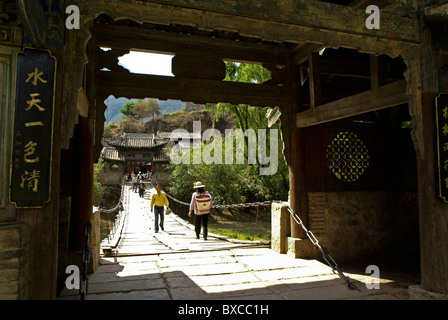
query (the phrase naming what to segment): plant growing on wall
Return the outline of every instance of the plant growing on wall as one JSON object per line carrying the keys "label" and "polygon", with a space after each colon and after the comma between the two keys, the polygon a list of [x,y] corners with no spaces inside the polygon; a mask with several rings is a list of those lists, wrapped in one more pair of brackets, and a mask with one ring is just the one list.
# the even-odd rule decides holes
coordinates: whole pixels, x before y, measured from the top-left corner
{"label": "plant growing on wall", "polygon": [[98,162],[94,164],[94,172],[93,193],[93,202],[95,206],[101,206],[102,204],[103,198],[103,194],[104,192],[103,187],[100,181],[100,172],[102,171],[105,164],[103,159],[99,158]]}

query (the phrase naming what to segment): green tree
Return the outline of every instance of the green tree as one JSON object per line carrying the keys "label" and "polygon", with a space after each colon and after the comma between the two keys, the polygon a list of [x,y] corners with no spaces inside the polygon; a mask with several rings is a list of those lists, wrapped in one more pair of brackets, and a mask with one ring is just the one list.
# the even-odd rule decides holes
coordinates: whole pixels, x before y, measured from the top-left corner
{"label": "green tree", "polygon": [[103,192],[103,187],[100,181],[100,173],[103,169],[105,164],[103,160],[105,159],[99,158],[98,162],[94,164],[94,172],[93,193],[93,201],[95,206],[101,206],[103,201],[103,196],[104,190]]}
{"label": "green tree", "polygon": [[[206,188],[212,196],[214,204],[230,203],[239,203],[241,200],[241,187],[243,184],[243,177],[245,165],[225,164],[193,164],[193,155],[194,151],[192,148],[188,155],[190,158],[190,164],[183,163],[175,165],[173,164],[169,165],[172,170],[171,181],[169,191],[173,196],[184,201],[189,201],[193,190],[193,186],[194,182],[200,181],[206,185]],[[209,142],[197,148],[201,148],[201,153],[211,142]],[[223,138],[222,145],[223,150],[225,150],[225,141]]]}
{"label": "green tree", "polygon": [[157,99],[147,99],[143,100],[140,100],[133,105],[132,112],[133,113],[135,118],[143,122],[143,119],[149,117],[153,118],[153,117],[161,114],[161,112],[159,104],[158,105]]}
{"label": "green tree", "polygon": [[[171,165],[172,172],[170,193],[174,196],[185,201],[189,201],[191,196],[193,183],[199,181],[205,183],[208,191],[212,194],[215,204],[249,202],[271,200],[287,200],[289,185],[289,171],[282,155],[282,147],[280,130],[278,130],[278,148],[277,152],[279,156],[277,173],[263,177],[259,174],[260,164],[249,164],[247,160],[248,140],[245,140],[245,152],[246,160],[245,164],[187,164]],[[256,130],[261,129],[269,129],[266,117],[267,108],[254,107],[246,105],[233,105],[220,103],[216,105],[207,104],[206,109],[215,113],[215,121],[218,121],[224,112],[230,112],[234,120],[235,126],[243,131],[250,129]],[[259,84],[270,80],[270,73],[260,65],[226,62],[227,75],[225,80]],[[268,152],[275,152],[269,149],[271,136],[267,134],[267,144]],[[221,150],[225,150],[225,140],[223,137],[223,146]],[[279,129],[279,125],[273,125],[273,129]],[[192,161],[192,152],[189,153]],[[207,146],[203,145],[202,150]]]}
{"label": "green tree", "polygon": [[[258,174],[260,166],[259,162],[252,166],[247,166],[245,174],[248,179],[246,193],[249,199],[256,200],[270,200],[277,199],[286,200],[288,196],[289,182],[289,169],[282,155],[283,144],[279,143],[277,151],[279,155],[279,167],[277,173],[271,176],[262,176]],[[226,110],[233,116],[236,127],[243,130],[252,129],[256,131],[259,129],[268,129],[268,121],[266,117],[267,107],[262,108],[245,105],[233,105],[220,103],[216,105],[207,105],[208,109],[217,108],[216,119],[218,121],[221,114]],[[271,73],[260,65],[252,64],[230,62],[226,62],[226,81],[242,82],[247,83],[261,84],[271,79]],[[278,129],[278,141],[281,141],[280,127],[277,123],[271,129]],[[246,148],[245,152],[247,152],[248,140],[246,139]],[[269,139],[266,145],[269,146]]]}
{"label": "green tree", "polygon": [[126,116],[130,116],[135,117],[135,114],[133,112],[134,105],[136,104],[136,101],[130,101],[124,105],[122,109],[120,109],[120,113],[122,113],[126,118]]}
{"label": "green tree", "polygon": [[[244,131],[250,128],[255,129],[267,128],[267,120],[265,116],[267,108],[254,107],[247,105],[234,105],[223,103],[219,103],[215,105],[207,104],[206,107],[209,110],[216,109],[216,120],[218,121],[220,116],[226,111],[230,112],[234,118],[235,125]],[[224,80],[225,81],[261,84],[271,79],[271,73],[260,65],[255,64],[239,63],[226,61],[226,76]]]}

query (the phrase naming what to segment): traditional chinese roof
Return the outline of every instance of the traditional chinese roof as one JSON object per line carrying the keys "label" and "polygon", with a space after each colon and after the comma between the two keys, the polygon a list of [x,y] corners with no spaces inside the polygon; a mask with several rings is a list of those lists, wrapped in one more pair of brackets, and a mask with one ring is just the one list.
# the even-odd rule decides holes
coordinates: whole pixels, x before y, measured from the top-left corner
{"label": "traditional chinese roof", "polygon": [[105,144],[119,148],[145,149],[158,148],[165,146],[169,141],[164,139],[158,139],[156,140],[153,134],[129,133],[124,133],[121,137],[115,138],[109,138],[103,139],[103,144]]}
{"label": "traditional chinese roof", "polygon": [[125,157],[119,153],[117,149],[115,147],[107,146],[105,148],[104,146],[101,152],[101,158],[111,161],[118,161],[123,162],[125,161]]}
{"label": "traditional chinese roof", "polygon": [[[121,137],[115,138],[103,138],[102,141],[103,148],[101,152],[101,157],[106,160],[111,161],[130,161],[145,160],[157,162],[165,162],[170,161],[170,157],[161,149],[170,142],[169,139],[158,137],[152,134],[130,133],[124,133]],[[140,156],[135,157],[137,152]]]}
{"label": "traditional chinese roof", "polygon": [[172,141],[176,141],[180,139],[200,140],[203,138],[202,137],[200,133],[190,132],[175,131],[171,132],[157,132],[156,139],[167,139]]}

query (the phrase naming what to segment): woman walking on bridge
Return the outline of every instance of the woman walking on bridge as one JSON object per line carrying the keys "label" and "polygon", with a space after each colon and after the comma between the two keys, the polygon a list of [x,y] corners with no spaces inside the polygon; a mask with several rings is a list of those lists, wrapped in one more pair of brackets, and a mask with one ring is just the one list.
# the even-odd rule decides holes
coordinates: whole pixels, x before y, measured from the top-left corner
{"label": "woman walking on bridge", "polygon": [[195,217],[195,226],[196,238],[199,239],[201,228],[201,223],[203,226],[203,236],[204,240],[207,240],[208,232],[208,215],[210,211],[212,204],[212,199],[209,192],[205,191],[205,186],[200,182],[194,183],[194,187],[197,191],[193,193],[190,205],[190,210],[188,216],[191,217],[191,213],[194,209]]}

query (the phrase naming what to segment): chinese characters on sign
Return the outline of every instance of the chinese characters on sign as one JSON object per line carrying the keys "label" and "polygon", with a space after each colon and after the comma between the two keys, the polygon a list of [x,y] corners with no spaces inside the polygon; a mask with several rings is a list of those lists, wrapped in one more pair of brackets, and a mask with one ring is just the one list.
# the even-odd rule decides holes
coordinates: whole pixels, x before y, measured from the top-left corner
{"label": "chinese characters on sign", "polygon": [[52,159],[54,86],[56,65],[55,58],[47,51],[31,49],[25,49],[23,53],[18,54],[16,101],[14,116],[13,145],[11,166],[10,199],[19,208],[30,208],[41,207],[50,200],[51,165]]}
{"label": "chinese characters on sign", "polygon": [[437,139],[438,168],[438,180],[439,196],[444,202],[448,203],[448,93],[441,93],[436,99],[436,117]]}

